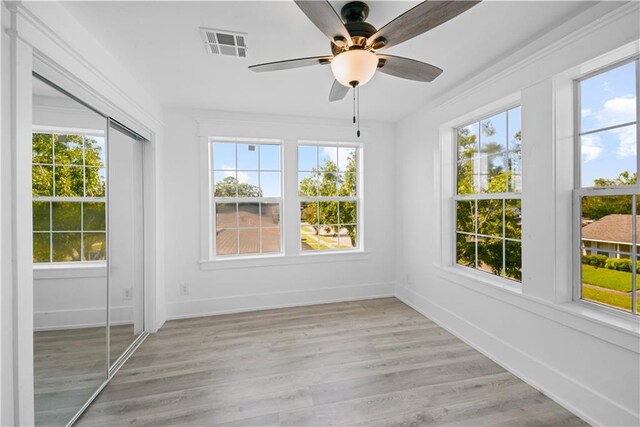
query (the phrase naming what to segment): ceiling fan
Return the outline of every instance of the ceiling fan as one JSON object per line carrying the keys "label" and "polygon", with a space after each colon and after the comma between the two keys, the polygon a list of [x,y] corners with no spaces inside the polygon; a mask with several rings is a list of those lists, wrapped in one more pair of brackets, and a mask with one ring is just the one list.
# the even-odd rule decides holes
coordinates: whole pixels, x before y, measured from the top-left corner
{"label": "ceiling fan", "polygon": [[330,65],[335,78],[329,94],[329,102],[343,99],[350,88],[354,88],[354,107],[357,89],[368,82],[377,71],[390,75],[406,79],[425,82],[431,82],[442,73],[441,69],[430,64],[407,58],[391,55],[377,53],[383,50],[401,43],[443,24],[479,3],[482,0],[472,0],[424,1],[379,29],[366,22],[369,12],[369,5],[360,1],[353,1],[344,5],[341,10],[342,20],[328,1],[293,0],[302,11],[331,41],[331,55],[308,57],[253,65],[249,67],[252,71],[259,72],[283,70],[315,65]]}

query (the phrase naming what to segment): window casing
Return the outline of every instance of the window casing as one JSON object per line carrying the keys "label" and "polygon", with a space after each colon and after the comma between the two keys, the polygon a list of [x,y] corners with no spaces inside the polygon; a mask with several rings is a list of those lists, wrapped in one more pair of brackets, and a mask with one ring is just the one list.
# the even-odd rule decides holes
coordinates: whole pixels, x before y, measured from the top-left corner
{"label": "window casing", "polygon": [[300,213],[300,251],[310,253],[317,251],[342,251],[355,250],[361,247],[360,238],[361,230],[359,218],[361,207],[359,183],[360,179],[359,170],[361,161],[360,146],[351,144],[302,142],[298,146],[298,189]]}
{"label": "window casing", "polygon": [[33,263],[54,263],[104,261],[106,257],[106,161],[104,131],[60,130],[40,128],[33,130],[32,139],[32,187],[33,209]]}
{"label": "window casing", "polygon": [[280,140],[248,138],[217,138],[213,137],[208,139],[210,144],[211,210],[213,217],[213,228],[210,252],[218,257],[226,257],[282,253],[282,152]]}
{"label": "window casing", "polygon": [[454,263],[516,281],[521,281],[522,276],[521,237],[521,189],[522,185],[521,134],[521,107],[512,108],[455,129],[456,174],[456,182],[454,200],[455,222],[455,256]]}
{"label": "window casing", "polygon": [[640,186],[637,178],[640,161],[637,138],[639,131],[638,107],[640,59],[636,57],[598,70],[575,81],[575,160],[574,195],[574,298],[603,307],[637,315],[638,311],[637,292],[637,278],[640,265],[640,227],[638,223],[640,211]]}

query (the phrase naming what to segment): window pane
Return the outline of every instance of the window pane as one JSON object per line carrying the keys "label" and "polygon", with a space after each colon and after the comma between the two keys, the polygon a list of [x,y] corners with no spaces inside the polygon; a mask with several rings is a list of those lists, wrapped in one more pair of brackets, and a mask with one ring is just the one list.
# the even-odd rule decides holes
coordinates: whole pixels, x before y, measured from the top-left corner
{"label": "window pane", "polygon": [[507,113],[501,113],[480,122],[480,128],[481,132],[480,139],[480,152],[489,155],[501,153],[505,151],[507,146]]}
{"label": "window pane", "polygon": [[33,233],[33,262],[36,263],[46,262],[50,262],[50,233]]}
{"label": "window pane", "polygon": [[260,227],[259,203],[238,203],[238,217],[239,221],[238,223],[240,228],[247,227]]}
{"label": "window pane", "polygon": [[505,169],[506,171],[504,154],[496,154],[498,155],[482,156],[479,159],[480,172],[482,177],[480,185],[483,192],[494,193],[501,193],[506,192],[506,178]]}
{"label": "window pane", "polygon": [[281,197],[281,176],[280,172],[260,172],[260,187],[263,197]]}
{"label": "window pane", "polygon": [[260,228],[245,228],[243,229],[239,229],[239,254],[259,253],[260,249]]}
{"label": "window pane", "polygon": [[53,134],[32,133],[32,163],[53,164]]}
{"label": "window pane", "polygon": [[521,239],[522,234],[521,229],[521,200],[517,199],[506,199],[505,202],[505,237],[510,238],[517,239]]}
{"label": "window pane", "polygon": [[86,166],[105,167],[105,154],[106,154],[105,150],[104,137],[100,136],[85,136],[84,141],[84,154],[85,158],[84,161]]}
{"label": "window pane", "polygon": [[53,134],[54,144],[54,163],[57,165],[72,165],[83,166],[83,139],[82,135],[61,135]]}
{"label": "window pane", "polygon": [[346,173],[340,173],[338,177],[338,195],[344,197],[352,197],[357,195],[357,174],[352,172]]}
{"label": "window pane", "polygon": [[613,126],[635,121],[637,104],[636,95],[636,65],[634,61],[587,79],[580,83],[581,121],[581,132]]}
{"label": "window pane", "polygon": [[86,231],[102,231],[106,230],[106,220],[105,203],[99,202],[92,202],[90,203],[83,203],[83,229]]}
{"label": "window pane", "polygon": [[456,201],[456,219],[457,225],[456,227],[457,231],[461,231],[469,233],[475,233],[475,201]]}
{"label": "window pane", "polygon": [[314,146],[304,146],[302,145],[298,147],[298,171],[311,171],[318,170],[318,147]]}
{"label": "window pane", "polygon": [[503,267],[503,240],[494,238],[478,238],[478,268],[484,271],[497,275],[501,274]]}
{"label": "window pane", "polygon": [[216,255],[234,255],[238,253],[238,230],[233,228],[218,228],[216,231]]}
{"label": "window pane", "polygon": [[356,149],[352,147],[338,147],[338,170],[341,172],[356,172]]}
{"label": "window pane", "polygon": [[261,197],[262,193],[259,186],[258,179],[259,181],[259,176],[258,172],[242,171],[238,171],[238,197]]}
{"label": "window pane", "polygon": [[299,172],[298,176],[299,182],[299,196],[316,197],[318,194],[318,174],[315,172]]}
{"label": "window pane", "polygon": [[478,162],[474,160],[469,160],[467,161],[463,161],[458,163],[457,170],[457,194],[472,194],[477,193],[477,190],[479,183],[477,179],[477,175],[474,175],[474,164]]}
{"label": "window pane", "polygon": [[236,203],[216,203],[216,219],[215,223],[217,229],[230,228],[238,228],[237,217],[237,207]]}
{"label": "window pane", "polygon": [[237,144],[237,170],[243,170],[258,171],[258,146],[255,144]]}
{"label": "window pane", "polygon": [[319,250],[330,250],[339,249],[338,230],[338,226],[334,224],[321,224],[318,237],[319,239]]}
{"label": "window pane", "polygon": [[337,171],[337,147],[324,147],[320,146],[318,154],[319,154],[319,166],[321,170],[326,171]]}
{"label": "window pane", "polygon": [[82,197],[84,194],[84,185],[83,168],[80,166],[56,166],[55,171],[55,196]]}
{"label": "window pane", "polygon": [[35,163],[32,167],[32,196],[53,196],[53,166],[35,165]]}
{"label": "window pane", "polygon": [[508,154],[508,192],[517,193],[521,193],[522,189],[522,175],[521,166],[522,168],[521,152],[512,152]]}
{"label": "window pane", "polygon": [[315,250],[319,249],[319,241],[317,232],[318,226],[311,226],[307,224],[303,224],[300,229],[301,239],[301,250],[304,251]]}
{"label": "window pane", "polygon": [[479,137],[478,139],[479,131],[479,123],[475,123],[458,130],[458,136],[457,140],[458,150],[458,159],[461,160],[473,158],[478,153]]}
{"label": "window pane", "polygon": [[458,233],[456,237],[456,261],[458,264],[476,268],[475,267],[476,263],[475,252],[475,246],[476,238],[471,235],[462,234]]}
{"label": "window pane", "polygon": [[277,253],[281,252],[280,247],[280,227],[264,227],[261,229],[262,237],[262,253]]}
{"label": "window pane", "polygon": [[300,219],[302,225],[315,225],[319,223],[318,206],[318,202],[302,202],[300,210],[301,214]]}
{"label": "window pane", "polygon": [[324,197],[337,196],[337,172],[327,172],[321,174],[320,178],[319,189],[319,195]]}
{"label": "window pane", "polygon": [[83,235],[83,261],[91,261],[106,260],[106,233],[102,232],[85,232]]}
{"label": "window pane", "polygon": [[236,170],[236,143],[217,143],[217,142],[213,144],[213,170]]}
{"label": "window pane", "polygon": [[502,200],[477,200],[477,222],[478,234],[493,236],[502,237],[503,233],[503,225]]}
{"label": "window pane", "polygon": [[261,217],[261,227],[276,227],[280,225],[280,207],[279,203],[261,203],[260,207]]}
{"label": "window pane", "polygon": [[522,279],[522,265],[521,246],[521,242],[505,241],[505,268],[506,266],[505,277],[519,281],[523,280]]}
{"label": "window pane", "polygon": [[508,111],[508,133],[509,137],[508,148],[509,150],[520,149],[522,137],[521,134],[521,107],[517,107]]}
{"label": "window pane", "polygon": [[581,137],[581,182],[583,187],[632,184],[634,180],[629,178],[637,172],[637,151],[636,126],[632,125],[607,131],[585,135]]}
{"label": "window pane", "polygon": [[86,197],[105,197],[106,193],[106,168],[87,167],[83,170],[85,171],[86,187]]}
{"label": "window pane", "polygon": [[81,247],[81,233],[52,233],[53,258],[53,262],[71,262],[80,261]]}
{"label": "window pane", "polygon": [[[52,202],[52,229],[55,231],[81,231],[81,204],[77,202]],[[55,247],[54,249],[54,256],[55,254]],[[56,241],[54,236],[54,242]]]}
{"label": "window pane", "polygon": [[631,311],[632,294],[631,296],[632,283],[631,260],[615,252],[610,252],[608,257],[601,255],[583,256],[582,261],[582,298],[591,301],[627,311]]}
{"label": "window pane", "polygon": [[338,202],[339,216],[339,224],[357,224],[358,222],[357,202],[353,201],[349,202]]}
{"label": "window pane", "polygon": [[49,231],[51,226],[50,223],[50,202],[42,202],[34,201],[32,211],[33,209],[33,231]]}
{"label": "window pane", "polygon": [[319,202],[319,212],[320,224],[330,225],[338,223],[338,202]]}
{"label": "window pane", "polygon": [[260,170],[265,171],[280,171],[280,145],[274,145],[262,144],[259,146],[260,158]]}
{"label": "window pane", "polygon": [[214,185],[214,193],[215,197],[237,197],[237,191],[238,183],[235,171],[217,171],[213,173]]}
{"label": "window pane", "polygon": [[357,248],[358,244],[357,227],[354,223],[354,225],[347,225],[341,226],[339,234],[339,239],[338,243],[340,249],[350,249]]}

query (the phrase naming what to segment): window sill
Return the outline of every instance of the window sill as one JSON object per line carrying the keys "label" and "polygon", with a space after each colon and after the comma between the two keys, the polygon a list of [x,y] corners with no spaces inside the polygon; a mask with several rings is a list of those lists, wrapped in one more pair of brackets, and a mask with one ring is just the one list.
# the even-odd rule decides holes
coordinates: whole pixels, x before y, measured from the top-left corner
{"label": "window sill", "polygon": [[322,263],[345,262],[349,262],[369,259],[371,254],[365,251],[349,251],[346,252],[303,253],[298,255],[284,255],[280,254],[276,255],[248,256],[244,257],[222,258],[200,261],[200,270],[213,270],[236,269],[278,266]]}
{"label": "window sill", "polygon": [[485,278],[471,272],[463,271],[453,266],[443,266],[435,265],[437,274],[442,278],[463,286],[471,290],[512,305],[536,315],[614,344],[640,355],[640,318],[613,313],[596,308],[582,302],[569,302],[556,304],[523,293],[521,284],[507,285],[497,278]]}
{"label": "window sill", "polygon": [[61,279],[86,278],[107,278],[107,267],[106,262],[92,262],[90,263],[70,263],[48,264],[33,264],[33,274],[34,280]]}

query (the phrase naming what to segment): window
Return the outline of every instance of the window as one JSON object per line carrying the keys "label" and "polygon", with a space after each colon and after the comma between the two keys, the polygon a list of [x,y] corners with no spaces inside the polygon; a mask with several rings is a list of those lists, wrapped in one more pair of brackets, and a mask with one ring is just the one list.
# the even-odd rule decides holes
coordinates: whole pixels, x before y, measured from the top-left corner
{"label": "window", "polygon": [[521,280],[521,118],[521,107],[516,107],[457,129],[457,177],[456,194],[454,198],[456,217],[456,250],[455,259],[458,264],[517,281]]}
{"label": "window", "polygon": [[106,189],[105,170],[105,150],[103,132],[78,132],[70,133],[47,130],[38,130],[32,134],[32,185],[33,207],[33,263],[43,263],[97,261],[106,259],[106,230],[105,193]]}
{"label": "window", "polygon": [[638,59],[636,58],[584,77],[576,82],[576,110],[577,114],[576,139],[576,170],[574,195],[576,236],[579,240],[576,244],[577,258],[575,296],[579,299],[638,315],[637,294],[637,281],[640,251],[640,191],[638,180],[639,153],[637,140],[638,128]]}
{"label": "window", "polygon": [[359,155],[357,147],[338,144],[309,145],[301,144],[298,148],[298,183],[300,202],[300,227],[301,251],[350,250],[359,248],[358,232],[359,192],[358,187]]}
{"label": "window", "polygon": [[281,151],[280,141],[257,139],[230,139],[210,138],[212,157],[210,171],[213,182],[213,206],[215,234],[213,240],[216,256],[224,256],[276,253],[281,253],[281,218],[282,194]]}

